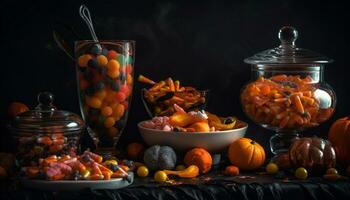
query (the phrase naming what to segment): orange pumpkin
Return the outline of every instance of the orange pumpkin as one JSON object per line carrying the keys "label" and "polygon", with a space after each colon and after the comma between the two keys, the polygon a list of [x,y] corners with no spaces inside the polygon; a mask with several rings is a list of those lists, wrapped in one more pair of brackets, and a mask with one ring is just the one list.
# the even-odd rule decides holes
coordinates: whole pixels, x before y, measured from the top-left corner
{"label": "orange pumpkin", "polygon": [[187,152],[184,158],[184,163],[188,166],[192,165],[196,165],[199,169],[201,173],[205,173],[209,172],[212,166],[212,158],[209,152],[202,148],[195,148]]}
{"label": "orange pumpkin", "polygon": [[256,169],[260,167],[264,164],[265,160],[265,153],[264,149],[261,145],[254,141],[248,138],[240,138],[231,144],[228,151],[228,156],[232,164],[244,170],[252,170]]}
{"label": "orange pumpkin", "polygon": [[328,135],[328,139],[332,144],[335,149],[337,159],[341,164],[348,165],[350,164],[350,119],[349,117],[346,117],[339,119],[333,123],[329,131]]}
{"label": "orange pumpkin", "polygon": [[22,103],[18,102],[13,102],[9,105],[8,110],[8,115],[12,118],[13,118],[20,114],[24,112],[29,111],[29,110],[28,106]]}

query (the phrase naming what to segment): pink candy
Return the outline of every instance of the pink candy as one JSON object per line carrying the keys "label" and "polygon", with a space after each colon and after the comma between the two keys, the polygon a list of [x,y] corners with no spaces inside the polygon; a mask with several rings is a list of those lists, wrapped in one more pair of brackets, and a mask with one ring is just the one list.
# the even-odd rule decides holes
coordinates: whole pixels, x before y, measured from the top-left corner
{"label": "pink candy", "polygon": [[143,126],[147,128],[160,130],[169,131],[170,131],[174,128],[170,125],[169,121],[169,117],[165,116],[161,116],[163,117],[155,117],[151,120],[144,122]]}

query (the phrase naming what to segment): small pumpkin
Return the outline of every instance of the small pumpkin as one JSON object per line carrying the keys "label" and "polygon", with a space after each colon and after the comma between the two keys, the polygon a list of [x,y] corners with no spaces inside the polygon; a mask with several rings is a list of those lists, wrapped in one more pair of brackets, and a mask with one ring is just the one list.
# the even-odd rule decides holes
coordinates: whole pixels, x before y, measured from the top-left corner
{"label": "small pumpkin", "polygon": [[337,120],[333,123],[329,131],[328,135],[328,139],[332,144],[335,150],[337,158],[338,161],[345,166],[350,164],[350,117],[345,117]]}
{"label": "small pumpkin", "polygon": [[335,151],[330,142],[321,138],[315,137],[306,137],[295,140],[292,144],[289,149],[289,153],[291,164],[296,167],[303,167],[310,171],[322,173],[329,168],[334,167],[336,163],[336,156]]}
{"label": "small pumpkin", "polygon": [[265,151],[263,147],[261,145],[254,141],[248,138],[240,138],[231,144],[228,150],[228,156],[232,164],[244,170],[252,170],[256,169],[260,167],[264,164],[266,156],[265,155]]}
{"label": "small pumpkin", "polygon": [[19,102],[13,102],[9,105],[8,110],[8,115],[12,118],[13,118],[20,114],[24,112],[29,111],[29,110],[28,106],[23,103]]}
{"label": "small pumpkin", "polygon": [[184,162],[187,166],[194,165],[198,166],[201,173],[205,173],[209,172],[212,166],[212,158],[209,152],[202,148],[195,148],[187,152],[184,158]]}
{"label": "small pumpkin", "polygon": [[144,153],[144,162],[146,166],[150,169],[154,171],[157,170],[162,170],[166,169],[169,170],[174,168],[176,164],[177,157],[175,152],[172,148],[168,146],[163,146],[156,145],[149,147]]}

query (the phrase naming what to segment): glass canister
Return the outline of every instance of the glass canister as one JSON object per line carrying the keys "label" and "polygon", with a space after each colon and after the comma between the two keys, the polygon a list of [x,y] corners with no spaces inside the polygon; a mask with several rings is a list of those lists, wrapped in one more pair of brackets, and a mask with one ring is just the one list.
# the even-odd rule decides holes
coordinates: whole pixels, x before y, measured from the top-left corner
{"label": "glass canister", "polygon": [[261,52],[243,61],[251,65],[251,81],[243,87],[240,97],[243,109],[247,116],[253,121],[263,127],[274,131],[276,133],[270,139],[270,145],[271,151],[275,154],[279,154],[287,151],[293,139],[299,137],[301,132],[306,129],[318,126],[330,118],[334,112],[336,103],[336,96],[333,90],[324,80],[324,69],[325,65],[332,62],[332,60],[320,54],[309,50],[296,47],[295,42],[298,37],[298,33],[296,29],[289,26],[281,28],[278,34],[281,43],[278,47]]}
{"label": "glass canister", "polygon": [[69,155],[73,156],[79,151],[79,140],[85,126],[84,121],[77,115],[67,111],[57,110],[55,106],[53,105],[54,97],[50,92],[43,92],[38,95],[38,105],[35,109],[23,113],[15,117],[10,126],[16,145],[16,157],[22,167],[23,166],[37,165],[40,159],[52,155]]}

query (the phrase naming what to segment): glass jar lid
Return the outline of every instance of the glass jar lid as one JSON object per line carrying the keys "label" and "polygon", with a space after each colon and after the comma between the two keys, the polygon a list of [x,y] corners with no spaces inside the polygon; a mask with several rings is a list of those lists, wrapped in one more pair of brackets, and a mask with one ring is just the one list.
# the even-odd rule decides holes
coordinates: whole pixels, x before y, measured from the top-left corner
{"label": "glass jar lid", "polygon": [[85,126],[84,121],[76,114],[67,111],[57,110],[55,106],[53,105],[54,97],[51,93],[47,92],[43,92],[38,95],[38,106],[33,110],[28,111],[16,116],[11,125],[11,129],[15,131],[21,132],[54,133],[64,133],[77,131],[81,131]]}
{"label": "glass jar lid", "polygon": [[298,31],[293,27],[289,26],[285,26],[279,30],[278,37],[281,42],[280,46],[275,48],[266,50],[254,55],[254,56],[245,59],[244,62],[250,64],[310,64],[324,64],[333,62],[333,60],[313,51],[296,47],[295,42],[298,37]]}

